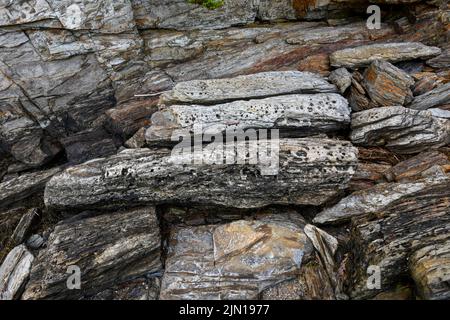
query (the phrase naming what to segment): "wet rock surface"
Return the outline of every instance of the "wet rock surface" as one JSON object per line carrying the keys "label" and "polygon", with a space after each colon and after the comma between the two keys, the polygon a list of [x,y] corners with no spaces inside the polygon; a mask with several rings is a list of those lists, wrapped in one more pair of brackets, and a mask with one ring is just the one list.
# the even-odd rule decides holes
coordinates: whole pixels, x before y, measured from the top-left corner
{"label": "wet rock surface", "polygon": [[[371,1],[267,1],[228,0],[214,9],[185,0],[55,1],[25,0],[0,3],[0,299],[27,299],[151,300],[160,299],[449,299],[450,175],[450,122],[449,7],[445,1],[379,0],[382,22],[379,29],[368,29],[366,11]],[[228,132],[243,132],[248,142],[225,140]],[[372,271],[381,270],[380,286],[367,286]],[[70,290],[78,269],[81,274],[80,290]]]}

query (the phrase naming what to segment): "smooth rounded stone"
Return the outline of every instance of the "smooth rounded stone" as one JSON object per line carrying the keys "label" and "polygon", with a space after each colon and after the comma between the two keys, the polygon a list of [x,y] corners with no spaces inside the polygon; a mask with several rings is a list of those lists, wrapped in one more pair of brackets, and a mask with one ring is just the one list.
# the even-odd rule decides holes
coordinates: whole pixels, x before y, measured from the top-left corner
{"label": "smooth rounded stone", "polygon": [[43,245],[44,241],[43,237],[41,235],[37,234],[34,234],[30,236],[26,243],[27,247],[34,250],[38,249]]}
{"label": "smooth rounded stone", "polygon": [[450,299],[450,291],[448,287],[448,284],[450,280],[450,240],[446,240],[420,249],[413,254],[410,260],[410,272],[416,284],[419,295],[422,299],[431,300],[446,300]]}
{"label": "smooth rounded stone", "polygon": [[24,245],[19,245],[10,251],[0,267],[0,300],[11,300],[19,298],[18,295],[25,284],[30,274],[31,267],[34,259],[33,255],[28,251]]}
{"label": "smooth rounded stone", "polygon": [[[215,205],[238,208],[258,208],[273,204],[306,204],[319,205],[329,200],[346,188],[357,166],[357,150],[348,142],[334,139],[316,138],[301,138],[297,139],[262,140],[250,144],[251,148],[247,151],[245,142],[234,143],[229,142],[219,148],[214,144],[207,145],[198,153],[192,153],[191,149],[171,151],[159,149],[128,149],[108,158],[94,160],[68,169],[47,183],[44,200],[47,207],[63,209],[78,208],[115,207],[128,203],[138,204],[159,203]],[[254,164],[237,162],[235,149],[250,155],[256,155],[259,149],[260,160]],[[266,162],[264,154],[269,146],[272,154]]]}
{"label": "smooth rounded stone", "polygon": [[190,300],[203,299],[255,299],[261,291],[281,281],[292,279],[297,275],[301,274],[303,262],[310,259],[314,250],[312,244],[302,230],[302,225],[291,220],[280,212],[275,215],[261,216],[255,220],[241,220],[226,224],[178,228],[173,230],[170,237],[166,268],[162,281],[160,299],[186,299]]}
{"label": "smooth rounded stone", "polygon": [[416,182],[394,183],[382,183],[365,190],[355,192],[343,199],[334,206],[326,209],[319,213],[312,221],[317,224],[335,224],[345,222],[356,216],[371,214],[381,211],[396,203],[424,194],[433,199],[433,191],[448,187],[448,191],[443,193],[447,196],[450,191],[450,177],[448,176],[420,180]]}
{"label": "smooth rounded stone", "polygon": [[161,103],[166,104],[173,104],[178,103],[189,104],[208,104],[256,98],[263,98],[273,96],[289,94],[314,93],[322,93],[337,92],[336,87],[328,82],[321,76],[309,72],[289,71],[279,71],[275,72],[265,72],[231,78],[204,80],[195,80],[177,83],[173,89],[161,96]]}
{"label": "smooth rounded stone", "polygon": [[433,116],[433,112],[415,110],[398,106],[389,107],[376,108],[355,113],[352,114],[352,131],[350,137],[352,142],[357,145],[366,146],[384,146],[397,153],[404,154],[412,154],[431,149],[436,149],[449,143],[450,141],[450,120]]}
{"label": "smooth rounded stone", "polygon": [[[64,220],[57,224],[48,239],[45,248],[41,249],[33,265],[29,281],[22,296],[23,300],[56,299],[78,299],[91,296],[115,285],[137,277],[159,272],[162,267],[160,258],[161,254],[161,241],[159,224],[154,207],[142,207],[98,215],[91,215],[87,212]],[[66,285],[70,275],[75,275],[74,271],[68,271],[73,265],[79,268],[81,281],[79,290],[72,290]]]}
{"label": "smooth rounded stone", "polygon": [[231,132],[235,130],[260,129],[278,129],[289,132],[290,136],[306,136],[321,133],[336,132],[346,128],[350,123],[350,110],[347,100],[338,94],[329,93],[321,94],[299,95],[291,95],[272,97],[264,99],[234,102],[209,106],[193,105],[172,105],[154,114],[152,118],[152,125],[146,130],[145,137],[148,145],[159,143],[170,143],[172,136],[183,130],[191,132],[195,130],[195,126],[201,125],[201,131],[198,135],[203,134],[214,135]]}
{"label": "smooth rounded stone", "polygon": [[349,71],[345,68],[339,68],[337,69],[332,71],[328,77],[330,81],[336,85],[341,93],[344,94],[347,89],[351,86],[352,80],[352,76]]}
{"label": "smooth rounded stone", "polygon": [[400,43],[379,43],[340,50],[336,51],[330,55],[330,62],[333,67],[342,67],[355,68],[368,66],[371,63],[376,60],[385,60],[393,63],[395,62],[418,59],[427,59],[438,55],[441,53],[441,49],[437,47],[430,47],[418,42],[404,42]]}

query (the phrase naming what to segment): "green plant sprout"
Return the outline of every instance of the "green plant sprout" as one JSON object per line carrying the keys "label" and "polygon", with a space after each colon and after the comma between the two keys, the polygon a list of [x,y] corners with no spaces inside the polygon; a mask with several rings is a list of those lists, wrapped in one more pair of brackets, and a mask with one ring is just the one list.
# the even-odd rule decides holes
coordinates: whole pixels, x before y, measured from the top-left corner
{"label": "green plant sprout", "polygon": [[218,9],[224,5],[224,0],[188,0],[189,3],[194,4],[202,5],[204,7],[210,10]]}

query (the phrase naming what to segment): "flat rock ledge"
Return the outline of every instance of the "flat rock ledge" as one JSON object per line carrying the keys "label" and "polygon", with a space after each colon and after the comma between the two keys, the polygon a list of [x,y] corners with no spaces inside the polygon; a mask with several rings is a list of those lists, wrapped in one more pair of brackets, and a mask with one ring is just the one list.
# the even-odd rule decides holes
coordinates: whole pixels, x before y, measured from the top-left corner
{"label": "flat rock ledge", "polygon": [[220,135],[236,130],[259,129],[278,129],[282,132],[290,133],[290,136],[309,136],[320,133],[331,133],[350,127],[350,110],[347,100],[337,93],[321,93],[321,94],[293,95],[287,95],[247,101],[237,101],[229,103],[206,106],[202,105],[173,105],[153,114],[151,125],[146,131],[146,140],[148,145],[170,143],[173,135],[178,142],[178,132],[195,132],[196,128],[200,128],[200,132],[196,134]]}
{"label": "flat rock ledge", "polygon": [[[222,152],[223,146],[216,148],[213,143],[200,152],[200,163],[195,161],[199,153],[191,153],[190,147],[187,154],[160,150],[140,149],[129,149],[109,158],[93,160],[84,164],[69,168],[49,181],[46,187],[44,197],[45,203],[48,207],[61,209],[80,208],[92,208],[108,206],[119,206],[124,203],[136,205],[150,203],[154,204],[173,203],[214,205],[239,208],[257,208],[272,204],[305,204],[320,205],[345,189],[357,166],[357,149],[347,141],[319,138],[301,138],[272,140],[268,143],[274,146],[272,154],[278,153],[278,159],[270,157],[270,163],[240,164],[236,161],[231,164],[225,160],[235,156],[234,148],[245,151],[244,146],[231,143],[223,145],[230,153]],[[260,151],[267,147],[267,142],[259,141],[257,146]],[[215,162],[219,154],[221,162]],[[264,150],[258,154],[264,156]],[[248,153],[255,154],[252,150]]]}
{"label": "flat rock ledge", "polygon": [[450,120],[445,118],[436,117],[434,113],[428,110],[421,111],[397,106],[390,107],[376,108],[355,113],[352,116],[352,125],[351,140],[354,144],[364,146],[384,146],[393,151],[402,154],[412,154],[432,149],[435,149],[450,143]]}
{"label": "flat rock ledge", "polygon": [[355,68],[367,66],[375,60],[384,60],[390,62],[395,62],[419,59],[427,59],[438,55],[442,52],[440,48],[427,46],[421,43],[415,42],[403,42],[399,43],[380,43],[355,47],[336,51],[330,55],[330,62],[333,67],[342,67]]}
{"label": "flat rock ledge", "polygon": [[280,71],[276,72],[265,72],[248,75],[239,76],[232,78],[201,80],[195,80],[177,83],[172,90],[163,94],[160,99],[161,103],[167,105],[178,103],[179,104],[209,104],[240,100],[269,97],[278,95],[312,93],[326,93],[337,92],[337,88],[328,82],[322,77],[316,74],[308,72],[290,71]]}

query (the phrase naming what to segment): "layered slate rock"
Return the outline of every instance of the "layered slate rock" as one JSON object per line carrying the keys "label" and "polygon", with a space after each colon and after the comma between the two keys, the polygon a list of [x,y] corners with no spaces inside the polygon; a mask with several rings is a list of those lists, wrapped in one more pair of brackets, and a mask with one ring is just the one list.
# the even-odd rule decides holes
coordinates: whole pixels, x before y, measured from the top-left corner
{"label": "layered slate rock", "polygon": [[302,265],[312,258],[313,246],[303,231],[301,221],[291,220],[283,214],[271,216],[264,216],[254,220],[241,220],[222,225],[212,225],[174,229],[171,235],[165,273],[162,280],[160,299],[255,299],[261,291],[281,281],[291,279],[302,272]]}
{"label": "layered slate rock", "polygon": [[34,259],[33,255],[26,249],[25,245],[16,246],[8,255],[0,267],[0,300],[10,300],[18,298],[30,274],[31,266]]}
{"label": "layered slate rock", "polygon": [[[48,239],[46,248],[41,250],[33,265],[30,280],[21,299],[76,299],[90,296],[119,283],[140,276],[157,272],[161,269],[160,252],[160,235],[159,224],[153,207],[146,207],[85,218],[83,214],[70,218],[58,224]],[[81,283],[80,290],[68,290],[67,281],[72,272],[67,268],[71,266],[78,266],[81,272]]]}
{"label": "layered slate rock", "polygon": [[43,191],[46,183],[52,176],[61,171],[61,168],[57,167],[43,171],[36,172],[24,174],[10,180],[0,183],[0,207],[4,207],[18,202],[35,194]]}
{"label": "layered slate rock", "polygon": [[410,261],[410,267],[412,276],[415,281],[419,295],[422,299],[433,300],[446,300],[450,299],[450,292],[448,289],[448,284],[450,280],[450,240],[446,240],[420,249],[413,254]]}
{"label": "layered slate rock", "polygon": [[[353,263],[354,271],[348,275],[350,286],[349,293],[353,299],[362,299],[372,297],[382,291],[388,291],[396,287],[400,280],[410,277],[409,259],[417,250],[446,241],[450,238],[450,217],[448,207],[450,199],[449,176],[433,186],[415,194],[395,201],[371,214],[353,219],[351,230],[351,241],[353,248]],[[371,289],[367,286],[368,278],[371,274],[368,270],[369,266],[378,266],[381,271],[381,289]],[[432,274],[433,261],[428,265]],[[445,263],[441,264],[445,270]]]}
{"label": "layered slate rock", "polygon": [[[185,149],[175,149],[172,156],[168,150],[130,149],[108,158],[93,160],[82,165],[71,167],[51,180],[46,186],[45,195],[45,202],[48,207],[62,209],[107,206],[119,206],[125,203],[176,203],[205,204],[241,208],[255,208],[273,204],[307,204],[320,205],[344,189],[354,173],[357,162],[357,149],[347,142],[332,139],[314,138],[300,138],[265,141],[250,144],[250,149],[246,149],[246,142],[228,142],[225,146],[210,144],[200,152],[192,153],[190,146]],[[250,154],[249,161],[245,160],[246,154]],[[253,157],[258,153],[261,161]]]}
{"label": "layered slate rock", "polygon": [[328,82],[323,78],[315,74],[309,72],[287,71],[281,72],[265,72],[231,78],[204,80],[195,80],[177,83],[173,89],[161,96],[161,103],[168,105],[176,103],[191,104],[206,104],[219,103],[228,101],[270,97],[279,95],[309,93],[321,93],[336,92],[336,87]]}
{"label": "layered slate rock", "polygon": [[208,106],[194,105],[173,105],[154,114],[152,118],[152,124],[146,131],[146,140],[149,145],[157,143],[169,142],[174,138],[178,141],[177,132],[193,132],[197,127],[201,131],[197,135],[206,133],[210,135],[216,135],[236,130],[259,129],[279,129],[293,136],[302,136],[333,132],[345,129],[350,123],[350,109],[345,98],[337,94],[330,93],[326,94],[302,95],[290,95],[245,101],[236,101],[231,103]]}
{"label": "layered slate rock", "polygon": [[398,43],[378,43],[340,50],[335,52],[330,55],[330,62],[332,66],[354,68],[367,66],[375,60],[385,60],[391,62],[395,62],[419,59],[427,59],[431,57],[439,55],[442,51],[437,47],[430,47],[418,42],[400,42]]}
{"label": "layered slate rock", "polygon": [[434,166],[447,166],[450,164],[450,160],[448,156],[441,152],[437,151],[429,151],[427,152],[423,152],[417,155],[399,163],[385,172],[385,176],[389,181],[404,182],[412,181],[417,180],[426,176],[429,170]]}
{"label": "layered slate rock", "polygon": [[385,210],[394,204],[400,202],[407,202],[407,200],[418,197],[434,199],[439,194],[445,197],[449,191],[444,189],[450,185],[450,179],[446,176],[440,177],[433,177],[429,179],[424,179],[408,183],[382,183],[365,190],[355,192],[343,199],[333,207],[326,209],[317,215],[313,221],[318,224],[337,223],[349,221],[352,217],[369,214],[374,214]]}
{"label": "layered slate rock", "polygon": [[377,60],[372,63],[366,70],[364,74],[364,86],[367,94],[377,107],[390,106],[405,105],[411,101],[413,97],[411,88],[414,84],[414,79],[405,72],[389,63],[389,62]]}
{"label": "layered slate rock", "polygon": [[443,118],[435,117],[432,112],[415,110],[398,106],[392,107],[376,108],[352,114],[352,132],[350,138],[354,144],[365,146],[385,146],[395,152],[403,154],[410,154],[440,147],[450,143],[450,120]]}
{"label": "layered slate rock", "polygon": [[413,109],[419,110],[423,110],[431,108],[436,107],[450,103],[450,83],[446,83],[428,92],[414,98],[414,99],[409,107]]}

